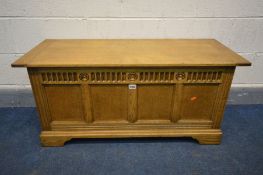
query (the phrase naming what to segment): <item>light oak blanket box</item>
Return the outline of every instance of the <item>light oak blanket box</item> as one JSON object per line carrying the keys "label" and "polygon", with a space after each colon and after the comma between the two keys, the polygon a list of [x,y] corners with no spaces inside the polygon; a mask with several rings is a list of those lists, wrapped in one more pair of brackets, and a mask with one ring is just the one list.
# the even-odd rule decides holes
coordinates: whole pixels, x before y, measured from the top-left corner
{"label": "light oak blanket box", "polygon": [[147,137],[191,137],[197,140],[201,144],[220,144],[222,133],[220,127],[229,90],[236,66],[248,66],[252,64],[217,41],[212,39],[185,40],[165,39],[140,40],[136,39],[124,40],[86,40],[45,40],[11,65],[15,67],[27,67],[28,72],[41,122],[42,130],[40,136],[43,146],[63,146],[65,142],[73,138],[112,138]]}

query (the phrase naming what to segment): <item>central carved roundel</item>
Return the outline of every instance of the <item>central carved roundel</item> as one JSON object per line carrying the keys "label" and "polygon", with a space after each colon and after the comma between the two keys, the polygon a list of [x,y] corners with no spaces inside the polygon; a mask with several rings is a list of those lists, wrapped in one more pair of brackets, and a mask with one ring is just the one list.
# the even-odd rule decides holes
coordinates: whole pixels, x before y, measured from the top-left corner
{"label": "central carved roundel", "polygon": [[129,73],[128,76],[128,80],[133,81],[137,80],[138,76],[136,73]]}
{"label": "central carved roundel", "polygon": [[179,80],[181,80],[185,78],[185,74],[183,73],[177,73],[176,75],[176,79]]}
{"label": "central carved roundel", "polygon": [[85,81],[87,81],[89,79],[89,75],[86,73],[80,73],[79,76],[80,80]]}

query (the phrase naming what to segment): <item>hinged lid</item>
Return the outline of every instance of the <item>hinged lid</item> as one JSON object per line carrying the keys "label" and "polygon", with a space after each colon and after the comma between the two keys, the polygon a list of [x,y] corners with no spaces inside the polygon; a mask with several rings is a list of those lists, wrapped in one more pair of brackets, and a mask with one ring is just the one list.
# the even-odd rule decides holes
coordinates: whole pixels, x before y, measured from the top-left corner
{"label": "hinged lid", "polygon": [[252,64],[242,57],[226,47],[219,42],[213,39],[100,39],[83,39],[81,40],[77,39],[59,40],[49,39],[44,41],[30,51],[12,64],[13,67],[143,67],[164,67],[187,66],[248,66]]}

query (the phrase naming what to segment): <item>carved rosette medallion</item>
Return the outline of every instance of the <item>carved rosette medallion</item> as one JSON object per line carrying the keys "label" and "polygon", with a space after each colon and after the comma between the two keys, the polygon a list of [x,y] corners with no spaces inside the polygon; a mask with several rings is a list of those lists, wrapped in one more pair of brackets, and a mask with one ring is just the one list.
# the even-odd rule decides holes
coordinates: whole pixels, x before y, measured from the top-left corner
{"label": "carved rosette medallion", "polygon": [[177,73],[176,75],[176,79],[179,80],[183,80],[185,77],[185,73]]}
{"label": "carved rosette medallion", "polygon": [[89,79],[89,75],[86,73],[80,73],[79,75],[79,79],[82,81],[87,81]]}
{"label": "carved rosette medallion", "polygon": [[127,77],[129,81],[134,81],[138,79],[138,75],[135,73],[128,73],[128,76]]}

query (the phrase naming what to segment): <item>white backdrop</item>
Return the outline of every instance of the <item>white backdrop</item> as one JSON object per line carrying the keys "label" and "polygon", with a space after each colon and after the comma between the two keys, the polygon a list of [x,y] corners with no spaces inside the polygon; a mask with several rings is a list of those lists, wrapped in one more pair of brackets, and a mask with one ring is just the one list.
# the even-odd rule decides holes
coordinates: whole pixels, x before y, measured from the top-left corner
{"label": "white backdrop", "polygon": [[263,83],[263,0],[159,0],[0,0],[0,86],[14,85],[17,87],[29,84],[25,69],[15,69],[10,67],[11,62],[21,56],[41,41],[47,38],[215,38],[252,62],[253,66],[238,68],[234,80],[234,84],[238,86],[255,86]]}

